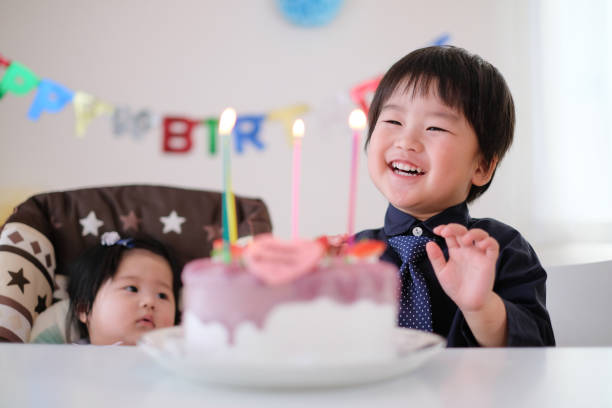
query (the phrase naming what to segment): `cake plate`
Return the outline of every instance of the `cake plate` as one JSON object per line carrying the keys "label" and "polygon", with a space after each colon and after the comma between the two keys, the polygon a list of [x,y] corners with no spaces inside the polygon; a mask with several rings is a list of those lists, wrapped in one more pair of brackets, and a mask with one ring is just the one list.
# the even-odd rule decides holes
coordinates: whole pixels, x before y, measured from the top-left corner
{"label": "cake plate", "polygon": [[138,345],[142,350],[152,357],[162,366],[181,376],[206,383],[233,386],[263,388],[312,388],[348,386],[380,381],[406,374],[422,364],[444,348],[446,340],[438,335],[418,330],[397,328],[394,333],[394,356],[378,361],[346,363],[341,364],[305,363],[278,364],[228,363],[202,353],[190,352],[185,345],[182,328],[178,326],[151,331],[143,335]]}

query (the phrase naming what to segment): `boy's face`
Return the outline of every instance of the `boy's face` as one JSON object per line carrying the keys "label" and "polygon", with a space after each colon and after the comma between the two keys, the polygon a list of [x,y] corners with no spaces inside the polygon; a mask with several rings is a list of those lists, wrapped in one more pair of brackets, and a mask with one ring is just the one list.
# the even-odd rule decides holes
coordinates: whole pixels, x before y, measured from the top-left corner
{"label": "boy's face", "polygon": [[107,345],[119,342],[126,345],[134,345],[145,332],[158,328],[167,327],[174,325],[176,303],[172,289],[172,271],[167,261],[162,257],[149,251],[140,249],[134,249],[125,253],[114,276],[103,283],[97,293],[90,314],[80,313],[79,317],[81,321],[87,325],[91,344]]}
{"label": "boy's face", "polygon": [[376,186],[393,206],[421,220],[425,220],[449,207],[465,201],[472,184],[483,185],[488,182],[495,167],[494,163],[488,170],[480,153],[477,136],[463,114],[456,111],[448,106],[431,91],[426,95],[414,94],[410,88],[406,93],[400,86],[384,104],[373,131],[367,151],[369,174]]}

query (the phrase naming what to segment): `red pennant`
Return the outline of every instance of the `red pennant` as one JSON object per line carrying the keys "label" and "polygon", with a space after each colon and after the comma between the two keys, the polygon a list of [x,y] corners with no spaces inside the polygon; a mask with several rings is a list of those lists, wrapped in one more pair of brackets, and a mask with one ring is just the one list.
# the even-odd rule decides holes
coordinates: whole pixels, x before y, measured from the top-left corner
{"label": "red pennant", "polygon": [[6,58],[1,54],[0,55],[0,66],[3,66],[8,68],[11,63],[11,61]]}
{"label": "red pennant", "polygon": [[191,134],[193,129],[199,122],[185,118],[175,117],[165,117],[163,123],[163,129],[164,133],[163,144],[163,152],[180,153],[185,153],[190,151],[192,147],[192,138]]}
{"label": "red pennant", "polygon": [[375,92],[382,78],[382,75],[378,76],[378,77],[368,80],[357,85],[351,89],[350,94],[351,98],[367,115],[369,110],[369,106],[366,100],[367,95]]}

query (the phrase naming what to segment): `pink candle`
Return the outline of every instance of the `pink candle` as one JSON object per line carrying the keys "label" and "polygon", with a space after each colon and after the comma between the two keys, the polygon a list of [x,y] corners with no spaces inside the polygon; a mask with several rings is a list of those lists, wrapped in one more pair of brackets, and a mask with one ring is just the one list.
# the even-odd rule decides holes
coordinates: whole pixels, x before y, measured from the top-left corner
{"label": "pink candle", "polygon": [[302,119],[298,119],[294,121],[293,130],[293,155],[292,178],[292,206],[291,217],[292,233],[291,235],[294,240],[298,239],[299,233],[299,199],[301,156],[301,143],[304,133],[304,123]]}
{"label": "pink candle", "polygon": [[348,211],[348,224],[347,228],[348,240],[348,244],[352,245],[354,241],[355,208],[356,202],[357,176],[359,154],[358,156],[360,142],[361,130],[366,126],[366,118],[364,112],[360,109],[354,109],[349,116],[349,125],[353,131],[352,152],[350,176],[350,185]]}

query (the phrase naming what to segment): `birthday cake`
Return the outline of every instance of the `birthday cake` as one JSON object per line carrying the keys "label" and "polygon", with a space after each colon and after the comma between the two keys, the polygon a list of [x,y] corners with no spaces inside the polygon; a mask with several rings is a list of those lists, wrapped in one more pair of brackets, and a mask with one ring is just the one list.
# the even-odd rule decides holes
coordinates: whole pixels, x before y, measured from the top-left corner
{"label": "birthday cake", "polygon": [[269,235],[260,235],[244,248],[234,248],[230,263],[224,262],[217,257],[197,259],[187,264],[183,271],[183,327],[186,347],[191,351],[205,353],[208,358],[217,358],[225,363],[280,364],[337,364],[379,361],[393,356],[393,334],[396,326],[399,283],[396,266],[377,260],[385,245],[377,241],[359,242],[349,246],[335,245],[326,238],[310,241],[281,242]]}

